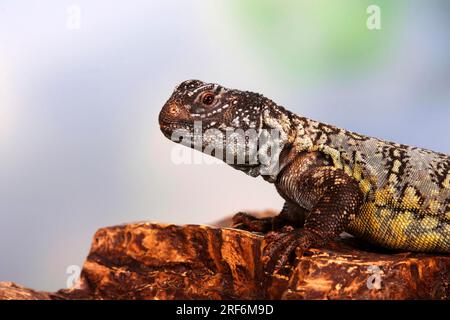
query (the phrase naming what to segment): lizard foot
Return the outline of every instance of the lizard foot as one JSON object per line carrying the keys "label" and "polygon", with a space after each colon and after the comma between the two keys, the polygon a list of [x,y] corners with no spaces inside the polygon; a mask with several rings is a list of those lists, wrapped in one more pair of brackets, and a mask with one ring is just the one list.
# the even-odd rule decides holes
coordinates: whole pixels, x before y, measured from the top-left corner
{"label": "lizard foot", "polygon": [[264,218],[258,218],[249,214],[243,212],[239,212],[233,216],[232,221],[232,227],[235,228],[248,231],[266,233],[272,229],[272,217]]}
{"label": "lizard foot", "polygon": [[304,229],[295,229],[289,226],[283,228],[280,232],[269,232],[265,237],[265,242],[267,243],[264,249],[262,261],[265,266],[265,270],[269,274],[279,273],[279,271],[287,266],[288,262],[292,261],[295,252],[297,257],[301,257],[305,251],[313,245],[322,243],[321,237],[315,233]]}

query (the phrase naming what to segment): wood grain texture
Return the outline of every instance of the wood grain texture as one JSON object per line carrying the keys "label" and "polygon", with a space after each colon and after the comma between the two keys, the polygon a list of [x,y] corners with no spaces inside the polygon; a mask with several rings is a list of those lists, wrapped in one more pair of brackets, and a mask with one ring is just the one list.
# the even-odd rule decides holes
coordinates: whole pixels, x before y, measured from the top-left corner
{"label": "wood grain texture", "polygon": [[[50,293],[38,292],[9,283],[0,283],[0,299],[449,299],[450,257],[446,255],[435,255],[411,253],[395,253],[370,249],[350,237],[343,237],[324,248],[309,249],[301,259],[297,259],[287,268],[283,270],[283,275],[266,275],[261,262],[261,250],[265,244],[263,236],[244,231],[223,227],[212,227],[201,225],[189,225],[181,226],[165,224],[136,223],[104,228],[97,231],[94,237],[91,249],[83,267],[80,282],[76,288]],[[377,270],[380,280],[380,288],[368,289],[367,280],[374,275],[373,270]]]}

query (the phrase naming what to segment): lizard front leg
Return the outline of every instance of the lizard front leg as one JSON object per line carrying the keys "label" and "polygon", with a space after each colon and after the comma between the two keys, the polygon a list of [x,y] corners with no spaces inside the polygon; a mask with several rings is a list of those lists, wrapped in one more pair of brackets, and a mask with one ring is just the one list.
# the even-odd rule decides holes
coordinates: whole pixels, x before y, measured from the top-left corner
{"label": "lizard front leg", "polygon": [[[287,232],[275,233],[269,233],[266,237],[267,244],[264,250],[263,260],[269,273],[278,272],[288,261],[293,252],[297,250],[297,255],[301,256],[306,249],[315,246],[321,246],[330,240],[338,236],[357,213],[363,201],[363,195],[356,180],[346,174],[343,170],[328,166],[321,166],[304,171],[295,178],[295,184],[290,183],[288,192],[284,192],[300,206],[306,203],[312,206],[310,212],[306,215],[304,227],[300,229],[293,229]],[[282,178],[281,184],[277,187],[283,189]]]}
{"label": "lizard front leg", "polygon": [[266,233],[270,231],[280,231],[284,226],[302,227],[304,223],[307,211],[294,203],[289,201],[286,201],[279,215],[272,217],[259,218],[244,212],[240,212],[233,216],[232,220],[234,228],[242,229],[248,231]]}

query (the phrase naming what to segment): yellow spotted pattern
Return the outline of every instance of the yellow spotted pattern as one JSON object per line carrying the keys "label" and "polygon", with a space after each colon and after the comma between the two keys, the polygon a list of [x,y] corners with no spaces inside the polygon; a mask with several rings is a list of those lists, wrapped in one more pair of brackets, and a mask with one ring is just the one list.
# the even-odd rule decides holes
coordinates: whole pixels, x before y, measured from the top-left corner
{"label": "yellow spotted pattern", "polygon": [[[445,213],[444,219],[438,217],[439,210],[443,204],[435,199],[423,199],[418,191],[412,186],[405,187],[400,198],[395,186],[401,178],[398,174],[402,163],[397,160],[393,161],[386,185],[381,188],[376,188],[376,178],[371,176],[364,176],[362,166],[356,163],[353,167],[342,163],[337,152],[329,148],[320,147],[319,149],[330,155],[336,168],[341,169],[357,180],[363,193],[367,195],[372,194],[361,207],[360,211],[348,226],[347,231],[356,236],[381,246],[394,249],[429,252],[450,252],[450,212]],[[449,184],[449,175],[444,183]],[[440,230],[435,229],[441,225]]]}

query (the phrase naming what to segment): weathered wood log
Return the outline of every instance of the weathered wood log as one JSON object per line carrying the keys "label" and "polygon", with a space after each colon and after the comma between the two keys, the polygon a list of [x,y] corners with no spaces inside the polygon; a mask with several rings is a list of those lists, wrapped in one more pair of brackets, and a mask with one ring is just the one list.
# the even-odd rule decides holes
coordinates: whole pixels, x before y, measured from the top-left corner
{"label": "weathered wood log", "polygon": [[34,290],[30,289],[24,287],[11,282],[0,282],[0,300],[51,300],[50,294],[43,292],[38,292]]}
{"label": "weathered wood log", "polygon": [[395,253],[374,249],[362,244],[350,237],[344,237],[324,247],[308,250],[302,258],[298,258],[279,275],[269,275],[264,272],[260,254],[265,243],[263,236],[235,229],[193,225],[184,226],[144,223],[137,223],[99,229],[94,237],[90,252],[85,262],[77,288],[62,290],[54,294],[38,292],[9,284],[0,284],[0,299],[203,299],[450,299],[450,257],[446,255],[433,255],[417,253]]}

